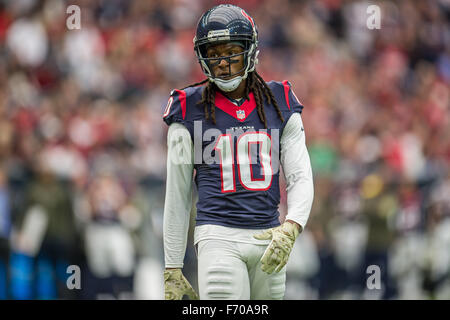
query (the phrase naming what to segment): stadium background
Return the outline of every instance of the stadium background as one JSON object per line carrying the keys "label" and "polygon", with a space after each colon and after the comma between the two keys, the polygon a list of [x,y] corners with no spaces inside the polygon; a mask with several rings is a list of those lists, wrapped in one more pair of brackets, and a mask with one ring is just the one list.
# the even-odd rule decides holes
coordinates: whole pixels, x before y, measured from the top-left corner
{"label": "stadium background", "polygon": [[[201,0],[131,1],[119,0],[103,1],[17,0],[0,2],[0,299],[161,299],[163,295],[162,277],[163,265],[162,232],[167,128],[161,118],[170,90],[204,79],[194,55],[192,40],[198,19],[205,10],[221,2]],[[424,1],[350,1],[332,0],[306,1],[229,1],[240,6],[253,16],[258,25],[260,50],[258,70],[265,80],[289,80],[305,107],[303,117],[315,180],[315,197],[309,223],[297,242],[288,265],[286,299],[450,299],[450,125],[449,121],[450,41],[450,4],[447,0]],[[67,30],[67,6],[77,4],[81,10],[81,30]],[[369,30],[366,25],[368,5],[381,7],[381,29]],[[196,287],[196,262],[194,250],[189,244],[185,262],[185,274]],[[69,290],[66,285],[68,265],[79,265],[81,289]],[[382,288],[369,290],[378,271],[367,266],[379,266]],[[286,209],[282,203],[280,210],[283,219]]]}

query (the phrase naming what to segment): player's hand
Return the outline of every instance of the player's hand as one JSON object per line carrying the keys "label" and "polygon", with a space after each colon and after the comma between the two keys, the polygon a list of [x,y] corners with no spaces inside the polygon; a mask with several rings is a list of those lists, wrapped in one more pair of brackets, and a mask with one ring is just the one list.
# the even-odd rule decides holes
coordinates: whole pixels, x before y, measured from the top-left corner
{"label": "player's hand", "polygon": [[181,300],[184,295],[188,296],[190,300],[199,300],[199,297],[188,281],[182,273],[181,269],[178,268],[174,269],[166,269],[164,272],[165,297],[165,300]]}
{"label": "player's hand", "polygon": [[299,228],[295,223],[285,222],[282,225],[268,230],[262,233],[254,235],[254,238],[261,240],[272,240],[266,249],[261,259],[262,264],[261,269],[268,274],[279,272],[286,264],[296,239],[299,234]]}

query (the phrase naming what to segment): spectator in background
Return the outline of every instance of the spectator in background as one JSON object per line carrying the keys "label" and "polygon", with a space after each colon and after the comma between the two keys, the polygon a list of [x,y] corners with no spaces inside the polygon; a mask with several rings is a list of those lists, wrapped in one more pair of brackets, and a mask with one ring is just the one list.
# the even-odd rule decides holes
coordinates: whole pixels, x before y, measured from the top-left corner
{"label": "spectator in background", "polygon": [[36,163],[35,179],[28,187],[26,193],[26,203],[24,207],[23,216],[17,218],[16,223],[18,234],[13,244],[18,253],[24,254],[32,258],[36,269],[36,276],[33,280],[32,285],[33,298],[41,299],[68,298],[73,298],[73,292],[68,289],[66,283],[68,275],[66,271],[69,265],[78,263],[77,259],[78,237],[73,210],[70,186],[56,177],[45,162],[45,158],[40,157]]}
{"label": "spectator in background", "polygon": [[0,166],[0,300],[9,298],[7,289],[9,280],[8,272],[9,258],[9,242],[11,227],[11,212],[8,187],[8,183],[4,168],[1,164]]}
{"label": "spectator in background", "polygon": [[342,184],[341,189],[336,191],[336,202],[335,215],[326,227],[328,228],[332,241],[333,263],[335,270],[333,277],[337,285],[335,294],[331,297],[336,298],[357,299],[360,295],[365,283],[361,273],[363,268],[364,254],[366,250],[367,240],[367,224],[366,217],[362,215],[361,205],[361,198],[358,193],[358,186],[354,183]]}
{"label": "spectator in background", "polygon": [[129,299],[133,289],[133,279],[136,255],[135,245],[127,227],[129,216],[138,214],[137,210],[128,204],[127,194],[115,176],[109,173],[101,173],[93,178],[89,186],[87,195],[90,208],[90,218],[85,231],[85,247],[88,267],[92,276],[92,281],[86,281],[87,298],[94,298],[109,297],[122,298],[127,294]]}
{"label": "spectator in background", "polygon": [[449,197],[450,191],[450,180],[447,175],[447,179],[444,178],[441,182],[435,185],[431,192],[430,200],[426,207],[428,213],[427,228],[426,232],[428,244],[425,261],[427,261],[425,271],[424,288],[428,293],[430,298],[435,299],[450,299],[450,207],[450,201]]}
{"label": "spectator in background", "polygon": [[[380,267],[380,275],[381,279],[380,289],[372,292],[366,288],[362,291],[363,296],[372,299],[391,299],[395,293],[395,284],[393,280],[389,269],[388,258],[389,251],[394,241],[395,234],[394,227],[394,218],[398,209],[398,205],[396,195],[393,191],[393,186],[384,185],[383,180],[379,175],[372,174],[365,177],[361,184],[361,194],[363,201],[362,213],[368,223],[367,246],[365,252],[364,261],[360,275],[366,275],[369,266],[376,266]],[[364,283],[364,276],[360,281]]]}

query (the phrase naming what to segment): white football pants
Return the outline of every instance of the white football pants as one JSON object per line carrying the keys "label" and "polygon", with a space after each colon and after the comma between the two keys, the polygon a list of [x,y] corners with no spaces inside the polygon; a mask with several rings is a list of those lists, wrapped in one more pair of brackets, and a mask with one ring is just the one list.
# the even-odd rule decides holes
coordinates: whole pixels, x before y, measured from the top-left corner
{"label": "white football pants", "polygon": [[200,299],[205,300],[212,299],[223,300],[227,299],[238,300],[262,300],[283,299],[285,291],[286,270],[286,266],[278,273],[267,274],[261,270],[261,265],[260,260],[267,246],[240,242],[235,242],[228,240],[205,239],[198,242],[198,279]]}

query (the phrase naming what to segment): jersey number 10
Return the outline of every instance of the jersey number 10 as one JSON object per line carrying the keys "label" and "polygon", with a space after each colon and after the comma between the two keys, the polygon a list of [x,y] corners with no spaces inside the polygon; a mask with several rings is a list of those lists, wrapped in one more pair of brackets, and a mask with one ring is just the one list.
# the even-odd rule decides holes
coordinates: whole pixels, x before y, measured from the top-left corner
{"label": "jersey number 10", "polygon": [[[236,145],[236,163],[234,163],[234,159],[232,147],[232,141],[233,137],[229,134],[224,134],[218,137],[214,150],[219,151],[221,178],[221,192],[236,192],[235,170],[237,169],[240,183],[246,190],[260,191],[264,191],[269,189],[271,185],[273,177],[273,173],[271,157],[271,137],[267,133],[261,132],[249,132],[241,135],[238,139]],[[259,144],[259,154],[261,173],[262,178],[255,178],[253,173],[252,164],[256,164],[256,159],[252,161],[251,150],[252,144]]]}

